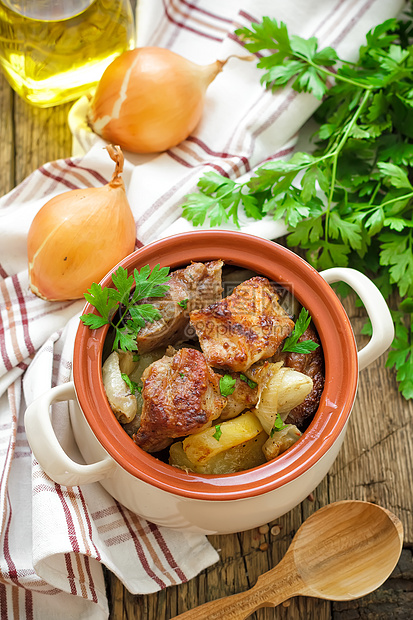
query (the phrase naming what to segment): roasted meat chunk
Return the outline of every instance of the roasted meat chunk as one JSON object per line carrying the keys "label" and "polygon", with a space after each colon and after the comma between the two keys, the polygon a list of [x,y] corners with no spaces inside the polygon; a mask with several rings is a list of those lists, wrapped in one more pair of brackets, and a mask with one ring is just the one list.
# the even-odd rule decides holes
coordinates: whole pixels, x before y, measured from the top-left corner
{"label": "roasted meat chunk", "polygon": [[197,350],[189,348],[183,348],[170,357],[166,355],[159,360],[152,363],[142,374],[143,387],[142,391],[143,403],[140,427],[133,437],[135,443],[148,452],[157,452],[169,446],[174,438],[190,435],[211,425],[213,420],[218,418],[227,401],[221,394],[219,386],[220,375],[216,374],[208,365],[203,354]]}
{"label": "roasted meat chunk", "polygon": [[207,307],[190,313],[190,320],[197,333],[201,348],[209,364],[214,367],[225,368],[240,372],[244,372],[258,360],[272,357],[281,343],[291,332],[294,327],[294,323],[278,303],[278,297],[275,289],[265,277],[256,276],[237,286],[231,295]]}
{"label": "roasted meat chunk", "polygon": [[284,361],[284,365],[309,376],[313,382],[313,388],[300,405],[291,410],[285,421],[286,424],[292,424],[297,426],[300,431],[304,431],[314,415],[318,407],[324,386],[324,359],[319,337],[312,322],[299,339],[298,342],[305,340],[312,340],[321,346],[307,354],[293,353],[288,353]]}
{"label": "roasted meat chunk", "polygon": [[246,377],[245,375],[237,373],[230,373],[235,382],[232,393],[227,396],[227,403],[221,413],[220,418],[222,420],[232,419],[247,409],[251,409],[258,402],[258,388],[257,384]]}
{"label": "roasted meat chunk", "polygon": [[[220,259],[204,263],[192,263],[186,268],[177,270],[171,273],[170,288],[164,297],[150,299],[150,303],[156,307],[161,315],[160,319],[146,325],[139,332],[137,336],[138,352],[144,353],[152,350],[162,345],[175,344],[182,340],[185,336],[185,329],[189,323],[189,314],[191,310],[207,306],[221,299],[222,290],[221,275],[223,263]],[[139,303],[147,303],[149,300],[143,300]]]}

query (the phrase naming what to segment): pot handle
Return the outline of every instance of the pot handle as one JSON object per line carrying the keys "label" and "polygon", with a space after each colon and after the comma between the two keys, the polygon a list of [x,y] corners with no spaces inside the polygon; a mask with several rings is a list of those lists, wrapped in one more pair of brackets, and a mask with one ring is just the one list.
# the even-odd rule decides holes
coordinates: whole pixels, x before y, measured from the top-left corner
{"label": "pot handle", "polygon": [[91,464],[80,464],[72,460],[63,449],[57,438],[52,425],[50,407],[51,403],[76,399],[74,383],[69,382],[53,388],[33,401],[25,411],[25,426],[27,438],[35,458],[52,480],[59,484],[70,486],[95,482],[109,476],[116,464],[109,455],[102,460]]}
{"label": "pot handle", "polygon": [[366,276],[362,273],[352,268],[342,268],[338,267],[319,272],[325,281],[330,284],[341,281],[347,283],[357,294],[363,302],[372,325],[372,335],[370,341],[358,353],[359,369],[361,370],[377,359],[380,356],[390,347],[394,337],[394,326],[390,311],[384,298],[379,290],[373,282]]}

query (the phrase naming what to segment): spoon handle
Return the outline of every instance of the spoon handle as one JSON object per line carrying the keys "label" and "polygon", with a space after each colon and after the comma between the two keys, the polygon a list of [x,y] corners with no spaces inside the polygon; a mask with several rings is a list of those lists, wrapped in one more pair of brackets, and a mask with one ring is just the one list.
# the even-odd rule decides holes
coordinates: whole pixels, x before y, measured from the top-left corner
{"label": "spoon handle", "polygon": [[223,598],[203,604],[193,609],[176,616],[173,620],[224,620],[243,620],[253,613],[261,605],[257,605],[251,599],[251,590],[236,594]]}
{"label": "spoon handle", "polygon": [[292,560],[288,553],[283,560],[274,568],[259,577],[256,584],[250,590],[209,602],[176,616],[173,620],[223,620],[244,620],[259,608],[276,606],[288,599],[299,594],[304,594],[306,589],[300,578],[297,574]]}

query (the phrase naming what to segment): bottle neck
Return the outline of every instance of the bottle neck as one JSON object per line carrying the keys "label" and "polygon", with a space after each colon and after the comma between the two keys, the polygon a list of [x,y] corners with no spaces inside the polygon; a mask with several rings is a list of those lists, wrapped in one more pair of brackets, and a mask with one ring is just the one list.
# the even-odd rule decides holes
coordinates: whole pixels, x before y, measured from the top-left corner
{"label": "bottle neck", "polygon": [[44,21],[59,21],[69,19],[85,11],[95,0],[0,0],[7,8],[21,16],[32,19]]}

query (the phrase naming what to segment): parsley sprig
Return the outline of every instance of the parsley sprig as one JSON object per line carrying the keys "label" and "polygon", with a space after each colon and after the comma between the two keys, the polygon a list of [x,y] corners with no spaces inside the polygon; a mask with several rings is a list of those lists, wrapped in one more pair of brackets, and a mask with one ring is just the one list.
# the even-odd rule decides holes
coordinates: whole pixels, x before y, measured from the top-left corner
{"label": "parsley sprig", "polygon": [[302,336],[307,329],[311,321],[311,317],[306,309],[302,308],[295,324],[295,326],[291,334],[285,339],[282,351],[285,352],[293,352],[306,354],[318,348],[319,344],[311,340],[306,340],[299,342],[300,337]]}
{"label": "parsley sprig", "polygon": [[140,329],[145,326],[145,322],[152,322],[160,318],[160,314],[156,307],[149,303],[138,304],[138,302],[147,298],[164,296],[169,288],[169,267],[160,268],[159,264],[151,270],[148,264],[139,271],[134,269],[133,275],[129,275],[126,269],[119,267],[112,275],[112,280],[114,287],[103,287],[99,284],[93,283],[88,291],[84,296],[89,303],[97,309],[99,315],[90,312],[79,317],[83,323],[92,329],[97,329],[107,324],[111,325],[115,333],[113,349],[121,349],[125,351],[137,351],[136,336]]}
{"label": "parsley sprig", "polygon": [[251,29],[247,28],[238,29],[235,33],[245,44],[246,48],[253,53],[271,50],[273,52],[261,58],[257,66],[265,71],[261,79],[262,83],[274,90],[285,85],[292,79],[292,88],[299,91],[311,92],[321,99],[327,90],[326,82],[328,77],[335,77],[334,73],[326,67],[334,66],[339,59],[336,52],[331,46],[318,51],[318,43],[315,37],[305,39],[296,35],[289,35],[286,24],[282,22],[278,24],[276,20],[265,16],[261,23],[253,23]]}
{"label": "parsley sprig", "polygon": [[[211,172],[204,175],[198,183],[199,192],[186,197],[183,207],[183,215],[197,225],[209,221],[214,226],[230,221],[239,226],[239,210],[257,221],[268,215],[284,220],[289,230],[288,245],[305,251],[307,260],[317,269],[348,265],[370,274],[386,299],[396,299],[396,292],[403,301],[394,312],[396,336],[386,364],[396,369],[399,388],[406,399],[413,396],[413,325],[413,188],[411,168],[413,163],[413,12],[411,8],[402,19],[389,19],[368,32],[356,63],[342,61],[332,48],[319,49],[315,37],[306,40],[289,33],[285,25],[265,16],[261,22],[235,31],[248,50],[261,56],[257,66],[263,70],[261,82],[273,91],[289,83],[297,92],[310,92],[322,101],[314,117],[319,126],[313,138],[314,152],[296,152],[289,161],[269,161],[259,167],[244,184]],[[334,85],[328,89],[328,81]]]}
{"label": "parsley sprig", "polygon": [[277,413],[276,416],[273,426],[270,433],[270,437],[272,438],[276,432],[280,432],[280,431],[285,429],[289,425],[284,424],[284,423],[279,413]]}

